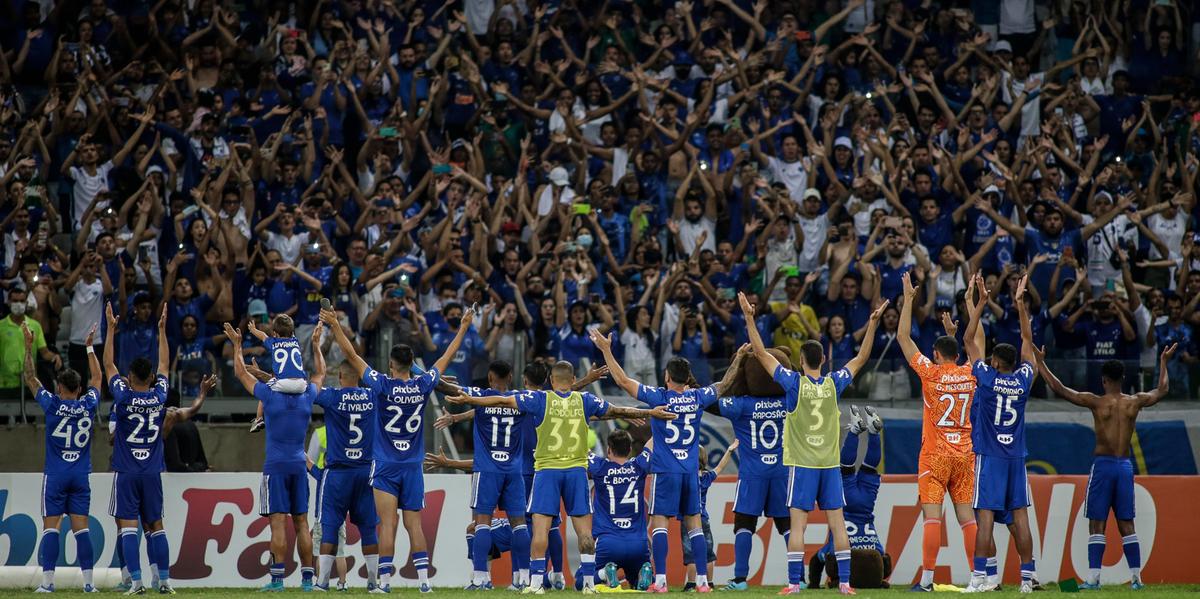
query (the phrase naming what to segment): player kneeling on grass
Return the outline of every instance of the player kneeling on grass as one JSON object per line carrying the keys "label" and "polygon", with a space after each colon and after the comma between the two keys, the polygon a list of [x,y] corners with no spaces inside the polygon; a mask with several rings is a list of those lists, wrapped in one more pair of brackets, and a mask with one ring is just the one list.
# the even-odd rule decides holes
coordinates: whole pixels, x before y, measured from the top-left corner
{"label": "player kneeling on grass", "polygon": [[[594,517],[592,530],[596,541],[596,563],[605,565],[596,572],[596,577],[613,589],[621,585],[617,570],[623,571],[625,579],[630,581],[630,586],[645,591],[653,581],[653,571],[650,565],[650,554],[646,536],[647,522],[643,495],[653,444],[651,440],[637,456],[631,458],[633,447],[633,437],[625,430],[615,430],[608,437],[606,458],[589,453],[587,470],[594,484],[592,499]],[[576,590],[582,590],[584,583],[582,571],[576,570]]]}

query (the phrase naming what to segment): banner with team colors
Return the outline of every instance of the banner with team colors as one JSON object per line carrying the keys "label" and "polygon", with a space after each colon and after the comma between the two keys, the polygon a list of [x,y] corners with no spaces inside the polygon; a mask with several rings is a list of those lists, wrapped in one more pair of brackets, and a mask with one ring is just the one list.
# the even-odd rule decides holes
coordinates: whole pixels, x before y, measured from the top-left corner
{"label": "banner with team colors", "polygon": [[[170,540],[172,577],[178,586],[246,587],[267,581],[269,531],[266,520],[257,514],[260,475],[252,473],[164,474],[165,526]],[[1191,548],[1200,536],[1200,518],[1194,517],[1194,498],[1200,496],[1200,477],[1149,476],[1136,478],[1137,525],[1147,582],[1200,583]],[[1046,583],[1086,573],[1087,522],[1083,513],[1086,476],[1035,476],[1031,479],[1036,517],[1032,519],[1039,578]],[[428,475],[423,523],[432,560],[431,575],[434,586],[452,587],[466,585],[470,570],[466,558],[465,528],[469,517],[469,475]],[[915,476],[886,476],[875,509],[878,532],[894,562],[893,584],[908,585],[918,576],[921,556],[921,533]],[[36,566],[40,523],[41,474],[0,474],[0,565]],[[708,498],[717,557],[716,581],[723,581],[732,575],[734,477],[724,477],[711,488]],[[750,567],[752,584],[783,585],[786,574],[786,547],[768,522],[762,521],[756,537]],[[115,521],[107,515],[112,474],[92,474],[92,536],[99,568],[114,564]],[[969,576],[969,566],[958,529],[950,526],[939,557],[938,581],[965,584]],[[1129,579],[1115,525],[1109,525],[1102,581],[1117,584]],[[1000,561],[1007,581],[1018,580],[1018,561],[1005,529],[997,529]],[[365,576],[356,530],[349,528],[351,585],[362,588]],[[397,564],[404,564],[392,584],[413,584],[417,573],[407,560],[407,542],[402,529],[397,542]],[[822,517],[816,514],[805,533],[809,556],[824,542],[827,530]],[[679,563],[678,531],[673,531],[671,584],[679,584],[683,573]],[[77,565],[73,536],[64,534],[61,566]],[[508,556],[493,564],[494,581],[506,585],[509,580]],[[299,584],[298,565],[292,556],[288,563],[289,585]],[[578,565],[568,525],[569,564]]]}

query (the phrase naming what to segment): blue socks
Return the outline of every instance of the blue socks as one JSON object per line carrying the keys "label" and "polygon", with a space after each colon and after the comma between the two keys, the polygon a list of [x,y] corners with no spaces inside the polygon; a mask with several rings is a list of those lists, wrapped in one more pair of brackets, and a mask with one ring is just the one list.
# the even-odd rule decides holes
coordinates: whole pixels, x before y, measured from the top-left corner
{"label": "blue socks", "polygon": [[314,569],[311,567],[302,567],[301,570],[302,578],[302,582],[305,583],[311,584],[313,580],[314,574]]}
{"label": "blue socks", "polygon": [[748,577],[750,556],[752,551],[753,531],[746,529],[740,529],[735,532],[734,547],[734,555],[735,559],[734,568],[734,578],[740,581]]}
{"label": "blue socks", "polygon": [[83,529],[74,533],[77,549],[77,553],[81,570],[86,571],[92,570],[94,566],[94,549],[91,542],[89,529]]}
{"label": "blue socks", "polygon": [[656,528],[652,530],[651,537],[652,557],[654,569],[656,574],[667,574],[667,559],[669,547],[669,540],[667,528]]}
{"label": "blue socks", "polygon": [[973,570],[972,574],[975,576],[980,577],[986,576],[988,567],[988,558],[976,556],[973,559]]}
{"label": "blue socks", "polygon": [[1089,536],[1087,555],[1088,553],[1089,582],[1098,582],[1102,563],[1102,559],[1105,548],[1105,536],[1102,534],[1093,534]]}
{"label": "blue socks", "polygon": [[835,552],[838,574],[840,583],[845,584],[849,584],[850,580],[851,564],[851,550],[848,549]]}
{"label": "blue socks", "polygon": [[1022,563],[1020,567],[1020,572],[1022,581],[1032,581],[1035,569],[1033,561],[1026,563]]}
{"label": "blue socks", "polygon": [[393,560],[393,556],[379,556],[379,563],[378,571],[379,579],[379,585],[382,587],[390,587],[390,578],[394,572]]}
{"label": "blue socks", "polygon": [[1132,576],[1136,577],[1140,576],[1141,561],[1139,540],[1136,533],[1123,537],[1123,551]]}
{"label": "blue socks", "polygon": [[147,552],[152,563],[157,567],[160,584],[165,583],[169,580],[169,549],[165,530],[160,530],[150,533],[147,539]]}
{"label": "blue socks", "polygon": [[414,552],[412,555],[412,560],[417,571],[419,584],[428,584],[429,557],[427,552],[421,551],[423,552]]}
{"label": "blue socks", "polygon": [[512,527],[512,547],[511,552],[514,565],[518,570],[524,571],[530,569],[530,555],[531,537],[527,525],[520,525]]}
{"label": "blue socks", "polygon": [[595,554],[580,554],[581,564],[580,571],[583,587],[588,588],[594,586],[595,578]]}
{"label": "blue socks", "polygon": [[269,568],[272,583],[282,583],[285,573],[285,564],[281,563],[273,563]]}
{"label": "blue socks", "polygon": [[689,531],[688,535],[691,546],[691,550],[697,573],[697,577],[703,576],[707,577],[707,543],[702,529],[699,528]]}
{"label": "blue socks", "polygon": [[[489,572],[489,561],[491,545],[491,530],[489,525],[477,524],[475,530],[475,534],[472,545],[472,554],[471,558],[474,575],[477,578]],[[480,581],[473,579],[472,582],[478,584]],[[512,552],[515,560],[516,551]]]}
{"label": "blue socks", "polygon": [[39,558],[38,562],[43,571],[52,571],[56,568],[59,554],[60,531],[57,529],[44,529],[41,535],[39,550]]}
{"label": "blue socks", "polygon": [[552,567],[551,570],[557,572],[564,572],[563,557],[563,540],[559,527],[555,526],[550,529],[548,533],[547,555],[546,557]]}
{"label": "blue socks", "polygon": [[134,582],[140,584],[141,579],[140,562],[140,552],[136,528],[121,528],[119,535],[119,539],[122,549],[122,556],[131,578]]}
{"label": "blue socks", "polygon": [[788,581],[790,585],[800,584],[804,579],[805,571],[804,552],[793,552],[789,551],[787,554],[787,565]]}
{"label": "blue socks", "polygon": [[994,577],[998,575],[998,561],[996,557],[987,557],[986,562],[985,571],[987,576]]}

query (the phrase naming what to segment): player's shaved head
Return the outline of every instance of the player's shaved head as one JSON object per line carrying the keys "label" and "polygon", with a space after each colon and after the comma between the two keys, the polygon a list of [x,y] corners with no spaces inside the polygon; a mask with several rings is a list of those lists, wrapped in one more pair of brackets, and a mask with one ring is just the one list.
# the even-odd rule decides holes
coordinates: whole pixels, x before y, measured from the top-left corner
{"label": "player's shaved head", "polygon": [[685,358],[677,357],[673,357],[667,362],[666,369],[667,379],[668,383],[674,383],[684,385],[690,380],[692,376],[690,364]]}
{"label": "player's shaved head", "polygon": [[272,320],[272,330],[275,337],[293,337],[295,328],[294,322],[288,314],[279,314]]}
{"label": "player's shaved head", "polygon": [[815,340],[807,340],[801,346],[801,354],[803,362],[806,367],[815,369],[820,368],[824,360],[824,349],[820,342]]}
{"label": "player's shaved head", "polygon": [[566,361],[558,361],[551,367],[551,380],[554,385],[569,386],[575,382],[574,368],[573,365]]}
{"label": "player's shaved head", "polygon": [[934,344],[934,349],[941,362],[951,363],[957,361],[959,353],[959,344],[955,337],[948,335],[944,335],[937,338]]}
{"label": "player's shaved head", "polygon": [[358,374],[356,368],[351,364],[349,360],[345,360],[340,365],[338,369],[340,385],[345,386],[354,386],[358,378]]}
{"label": "player's shaved head", "polygon": [[1004,372],[1009,372],[1014,369],[1017,361],[1017,350],[1015,346],[1007,343],[1000,343],[993,350],[993,355],[992,365],[998,370]]}

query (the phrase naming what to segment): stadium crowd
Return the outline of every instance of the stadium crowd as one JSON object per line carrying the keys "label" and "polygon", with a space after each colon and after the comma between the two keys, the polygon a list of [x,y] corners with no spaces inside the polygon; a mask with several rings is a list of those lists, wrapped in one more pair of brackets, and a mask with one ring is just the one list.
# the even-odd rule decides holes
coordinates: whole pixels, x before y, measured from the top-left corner
{"label": "stadium crowd", "polygon": [[[920,285],[912,332],[924,353],[964,313],[963,296],[972,273],[983,273],[991,293],[985,324],[990,342],[1021,343],[1011,290],[1028,270],[1034,335],[1069,385],[1098,389],[1100,361],[1126,360],[1130,386],[1152,386],[1159,351],[1175,341],[1183,348],[1170,362],[1172,397],[1195,397],[1188,378],[1200,355],[1193,335],[1200,284],[1193,233],[1200,99],[1190,67],[1199,15],[1185,2],[748,1],[736,0],[592,3],[528,0],[148,3],[94,0],[87,2],[5,2],[0,7],[0,186],[4,308],[0,329],[0,397],[21,397],[22,321],[32,327],[44,382],[65,364],[86,375],[85,336],[109,299],[119,306],[118,366],[124,371],[136,357],[156,358],[156,315],[167,304],[172,388],[194,396],[204,375],[225,368],[234,354],[219,327],[292,314],[306,363],[322,297],[330,299],[363,356],[382,364],[393,343],[408,343],[431,361],[451,343],[465,307],[479,305],[481,315],[447,370],[461,382],[485,382],[488,363],[599,359],[587,332],[616,330],[615,354],[633,378],[656,382],[670,356],[687,357],[699,384],[709,384],[747,338],[734,295],[741,289],[760,307],[753,320],[769,344],[798,348],[807,339],[821,339],[834,369],[854,356],[873,308],[890,299],[858,395],[876,399],[917,396],[917,382],[895,341],[904,273]],[[262,343],[247,334],[244,354],[262,356]],[[343,358],[328,340],[330,367]]]}

